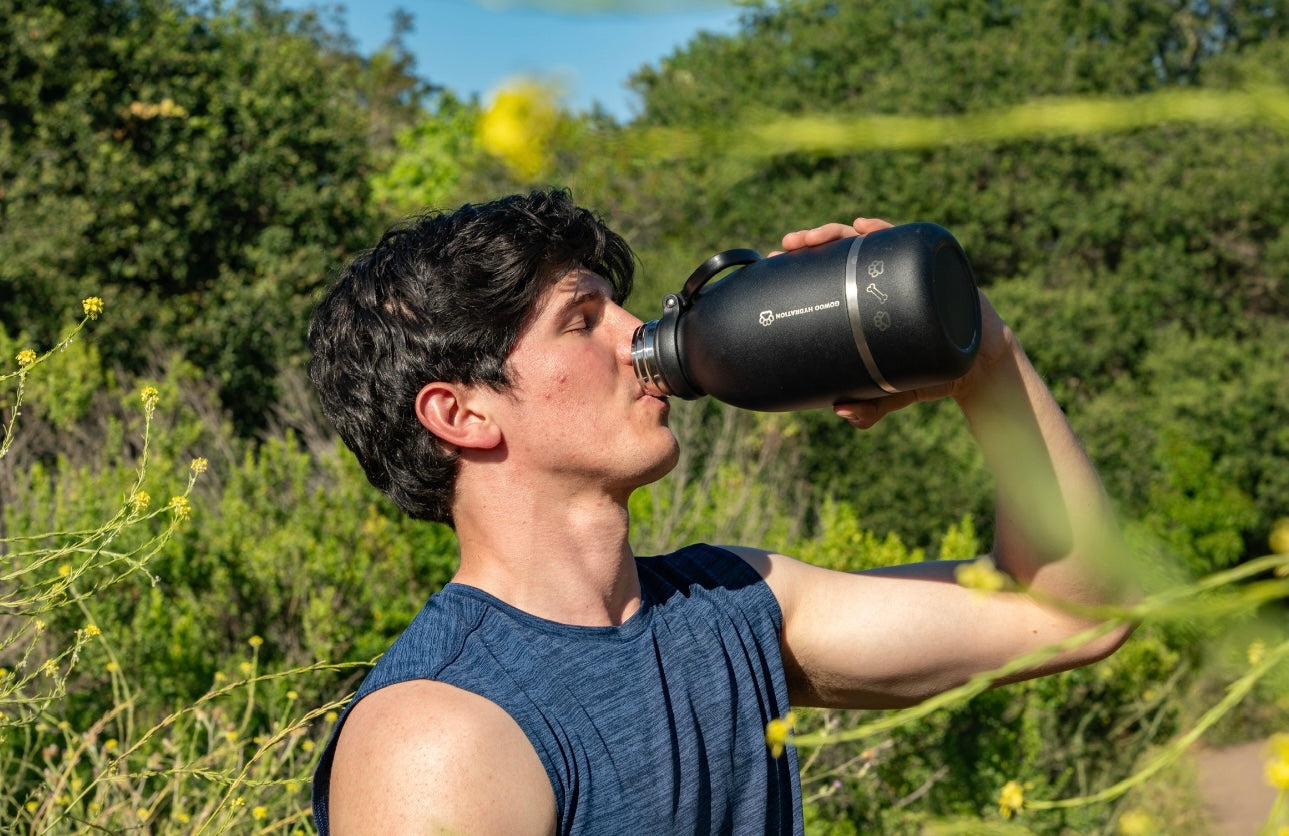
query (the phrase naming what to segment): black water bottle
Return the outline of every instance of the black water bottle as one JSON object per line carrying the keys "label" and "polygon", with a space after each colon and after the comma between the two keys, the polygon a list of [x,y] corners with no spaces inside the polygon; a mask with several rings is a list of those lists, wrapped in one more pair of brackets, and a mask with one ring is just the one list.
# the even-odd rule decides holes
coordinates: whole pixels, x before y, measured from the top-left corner
{"label": "black water bottle", "polygon": [[[693,399],[705,394],[735,406],[760,411],[793,411],[877,398],[956,379],[968,371],[979,347],[981,324],[979,299],[969,262],[957,240],[943,227],[930,223],[912,223],[764,258],[751,249],[727,250],[708,259],[688,279],[679,293],[666,296],[662,316],[639,327],[633,337],[632,357],[638,379],[649,394]],[[709,280],[732,267],[738,267],[716,283]]]}

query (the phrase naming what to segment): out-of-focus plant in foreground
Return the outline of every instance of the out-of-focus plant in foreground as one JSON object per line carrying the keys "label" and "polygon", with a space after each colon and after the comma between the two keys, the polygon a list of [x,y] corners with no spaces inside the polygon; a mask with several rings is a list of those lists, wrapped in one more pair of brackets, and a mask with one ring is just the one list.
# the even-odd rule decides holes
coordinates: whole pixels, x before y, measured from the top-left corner
{"label": "out-of-focus plant in foreground", "polygon": [[[1131,605],[1090,607],[1074,606],[1046,597],[1044,603],[1102,621],[1065,641],[1016,658],[1000,668],[977,675],[962,685],[916,705],[838,731],[826,721],[814,730],[799,726],[796,717],[773,721],[766,729],[767,743],[777,756],[789,744],[805,749],[838,744],[867,744],[869,752],[893,732],[977,697],[989,690],[995,681],[1042,664],[1063,652],[1091,641],[1127,623],[1165,625],[1170,622],[1225,621],[1249,616],[1266,605],[1282,606],[1289,597],[1289,519],[1282,519],[1270,539],[1273,553],[1187,584],[1152,594]],[[1186,751],[1260,685],[1271,683],[1271,691],[1289,700],[1289,630],[1272,620],[1260,624],[1258,637],[1247,645],[1247,667],[1227,685],[1224,695],[1185,730],[1134,768],[1128,776],[1086,794],[1055,798],[1031,795],[1021,781],[1008,779],[998,790],[998,812],[1005,821],[1024,812],[1057,811],[1113,802],[1178,761]],[[1289,735],[1276,735],[1271,742],[1271,757],[1266,766],[1266,781],[1278,790],[1278,798],[1268,813],[1265,833],[1289,826],[1286,794],[1289,790]],[[960,568],[958,582],[985,595],[1022,593],[985,558]],[[1011,832],[1001,824],[994,831],[987,824],[982,832]],[[1137,817],[1129,817],[1127,827],[1132,830]]]}

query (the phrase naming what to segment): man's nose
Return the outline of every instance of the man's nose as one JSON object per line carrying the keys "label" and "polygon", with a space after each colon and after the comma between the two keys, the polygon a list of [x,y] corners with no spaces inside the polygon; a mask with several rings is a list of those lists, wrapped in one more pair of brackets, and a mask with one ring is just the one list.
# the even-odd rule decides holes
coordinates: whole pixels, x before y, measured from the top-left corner
{"label": "man's nose", "polygon": [[643,324],[642,320],[620,307],[615,306],[615,331],[616,349],[619,361],[628,365],[632,363],[631,351],[633,339],[637,329]]}

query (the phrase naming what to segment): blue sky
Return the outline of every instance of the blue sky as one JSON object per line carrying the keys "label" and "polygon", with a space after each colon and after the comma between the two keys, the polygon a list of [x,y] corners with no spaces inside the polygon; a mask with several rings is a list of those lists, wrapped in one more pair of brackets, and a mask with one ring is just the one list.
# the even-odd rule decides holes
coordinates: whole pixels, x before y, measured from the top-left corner
{"label": "blue sky", "polygon": [[[525,2],[484,0],[350,0],[343,16],[345,27],[365,54],[387,41],[392,29],[392,13],[400,7],[412,13],[416,29],[404,40],[417,59],[416,74],[466,97],[476,92],[483,98],[510,77],[525,74],[556,80],[565,91],[565,106],[584,111],[596,100],[621,121],[631,118],[639,104],[624,86],[627,78],[645,63],[654,65],[701,30],[726,33],[736,31],[739,9],[735,2],[716,0],[697,2],[641,0],[611,4],[589,0],[529,0]],[[332,1],[282,0],[287,8],[317,7],[325,13],[338,5]],[[614,5],[627,11],[590,11],[596,6]],[[569,7],[588,11],[558,11]]]}

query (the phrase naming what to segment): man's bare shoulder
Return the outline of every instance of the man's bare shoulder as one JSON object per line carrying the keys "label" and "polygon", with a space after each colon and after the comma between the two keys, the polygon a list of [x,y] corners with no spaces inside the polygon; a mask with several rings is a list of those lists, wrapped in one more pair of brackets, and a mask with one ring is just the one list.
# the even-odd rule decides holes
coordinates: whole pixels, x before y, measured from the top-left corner
{"label": "man's bare shoulder", "polygon": [[546,772],[526,735],[506,712],[485,698],[441,682],[414,680],[380,689],[361,700],[349,714],[338,741],[331,775],[329,815],[332,832],[340,836],[351,833],[551,833],[555,823],[554,795]]}

